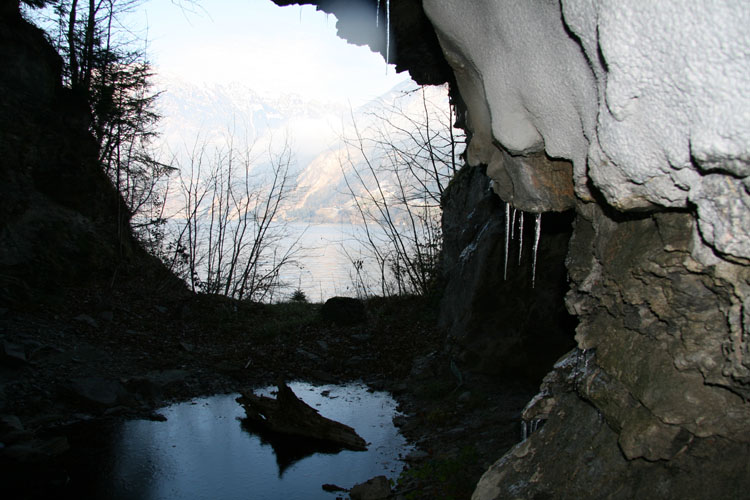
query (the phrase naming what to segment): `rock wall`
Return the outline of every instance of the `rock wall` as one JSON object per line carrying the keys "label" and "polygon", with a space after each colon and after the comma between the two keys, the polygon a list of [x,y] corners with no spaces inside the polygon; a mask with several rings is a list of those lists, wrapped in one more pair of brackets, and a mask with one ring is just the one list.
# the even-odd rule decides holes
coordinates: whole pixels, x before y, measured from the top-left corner
{"label": "rock wall", "polygon": [[[695,498],[748,496],[750,366],[748,342],[750,335],[750,66],[750,10],[741,2],[722,0],[711,2],[632,2],[580,0],[422,0],[423,8],[434,29],[466,110],[464,123],[471,138],[467,155],[470,165],[485,165],[497,195],[517,208],[537,213],[575,208],[576,218],[567,258],[570,286],[566,305],[578,318],[577,349],[557,364],[523,415],[531,422],[547,424],[493,465],[478,485],[474,498]],[[397,59],[411,48],[402,42],[397,48]],[[419,75],[419,61],[405,65]],[[415,2],[392,0],[393,6]]]}
{"label": "rock wall", "polygon": [[41,31],[22,19],[16,2],[5,2],[0,9],[0,53],[4,67],[0,74],[0,307],[35,302],[41,293],[63,293],[66,287],[83,286],[102,282],[112,285],[117,277],[145,272],[171,282],[166,271],[140,248],[131,235],[128,224],[129,213],[123,201],[106,176],[98,161],[98,146],[89,131],[89,110],[84,100],[62,86],[61,70],[62,62]]}
{"label": "rock wall", "polygon": [[[474,498],[591,497],[675,497],[740,496],[750,482],[747,473],[750,416],[747,339],[750,334],[750,245],[750,71],[749,11],[739,2],[685,2],[492,1],[467,2],[424,0],[425,11],[433,23],[468,110],[466,123],[473,136],[468,152],[469,163],[486,165],[500,197],[528,210],[547,211],[575,205],[577,217],[566,263],[571,283],[566,305],[579,319],[576,338],[580,350],[570,355],[584,366],[572,375],[563,373],[572,363],[560,363],[524,414],[531,420],[547,420],[547,425],[496,463],[481,480]],[[572,175],[566,179],[554,165],[563,159],[572,161]],[[546,164],[529,165],[543,153]],[[560,197],[573,188],[576,197]]]}
{"label": "rock wall", "polygon": [[534,254],[535,228],[535,215],[513,209],[509,210],[509,245],[505,247],[506,211],[509,207],[494,193],[484,168],[465,166],[451,182],[443,195],[442,204],[443,253],[442,259],[445,288],[441,302],[439,322],[456,348],[456,361],[461,369],[490,375],[516,378],[527,377],[538,383],[557,358],[572,348],[575,321],[564,308],[564,297],[568,288],[565,264],[567,244],[572,232],[572,212],[545,214],[542,218],[538,248]]}

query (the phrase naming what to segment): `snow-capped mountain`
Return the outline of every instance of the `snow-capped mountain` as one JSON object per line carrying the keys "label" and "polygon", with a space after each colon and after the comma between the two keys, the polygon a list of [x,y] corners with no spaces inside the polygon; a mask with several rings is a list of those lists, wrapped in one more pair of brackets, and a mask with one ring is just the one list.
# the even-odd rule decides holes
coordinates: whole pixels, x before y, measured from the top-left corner
{"label": "snow-capped mountain", "polygon": [[[427,105],[435,129],[440,118],[435,116],[448,110],[447,90],[442,87],[427,87],[423,93],[416,84],[410,81],[402,83],[387,93],[355,110],[333,103],[307,100],[295,95],[262,95],[240,83],[224,84],[195,84],[172,78],[160,77],[156,87],[164,92],[159,99],[160,124],[162,147],[186,166],[187,160],[179,155],[187,155],[197,142],[224,146],[231,134],[236,145],[251,144],[261,170],[269,149],[278,149],[283,141],[288,140],[294,155],[296,187],[291,197],[292,203],[284,209],[282,214],[286,219],[310,222],[357,222],[359,217],[349,188],[362,195],[364,189],[355,174],[355,170],[368,180],[373,181],[365,159],[375,164],[392,161],[379,143],[390,142],[403,145],[405,131],[418,131]],[[394,189],[395,180],[385,170],[378,177],[384,190]]]}
{"label": "snow-capped mountain", "polygon": [[162,140],[173,152],[181,147],[190,147],[198,140],[218,144],[226,141],[230,134],[262,149],[268,145],[271,137],[278,141],[288,136],[297,155],[298,161],[307,162],[322,150],[321,144],[328,144],[336,138],[332,128],[346,110],[335,103],[306,100],[296,95],[282,94],[260,94],[242,83],[215,84],[193,83],[173,77],[160,76],[156,82],[156,88],[162,92],[158,102],[158,111],[161,115],[160,127]]}

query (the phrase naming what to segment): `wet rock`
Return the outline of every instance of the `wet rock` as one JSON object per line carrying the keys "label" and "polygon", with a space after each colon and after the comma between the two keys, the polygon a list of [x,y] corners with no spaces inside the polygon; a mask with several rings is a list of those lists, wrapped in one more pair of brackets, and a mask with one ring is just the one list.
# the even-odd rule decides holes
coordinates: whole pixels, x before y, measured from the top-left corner
{"label": "wet rock", "polygon": [[114,380],[95,377],[77,378],[72,380],[66,387],[68,391],[74,398],[83,403],[93,407],[102,409],[117,406],[124,402],[130,401],[130,395],[120,382]]}
{"label": "wet rock", "polygon": [[75,320],[88,325],[93,328],[98,328],[99,326],[98,322],[92,317],[90,315],[86,314],[80,314],[73,319]]}
{"label": "wet rock", "polygon": [[320,312],[323,321],[339,325],[346,326],[354,325],[364,322],[365,318],[365,310],[363,302],[355,298],[347,297],[332,297],[325,302]]}
{"label": "wet rock", "polygon": [[301,348],[298,348],[296,351],[297,355],[310,361],[315,362],[317,363],[322,361],[322,359],[317,355]]}
{"label": "wet rock", "polygon": [[437,352],[433,352],[424,356],[420,356],[414,360],[410,373],[410,378],[417,380],[426,380],[436,375]]}
{"label": "wet rock", "polygon": [[403,427],[408,421],[407,417],[402,415],[398,415],[393,418],[393,425],[398,428]]}
{"label": "wet rock", "polygon": [[348,492],[349,490],[340,486],[333,484],[327,483],[322,485],[322,489],[325,491],[330,492]]}
{"label": "wet rock", "polygon": [[61,436],[45,439],[35,439],[31,441],[16,444],[0,449],[0,455],[8,459],[19,462],[28,463],[34,463],[46,461],[50,458],[61,454],[69,450],[70,446],[66,437]]}
{"label": "wet rock", "polygon": [[350,497],[353,500],[381,500],[389,498],[392,494],[392,490],[388,479],[384,476],[377,476],[363,483],[357,484],[349,491]]}
{"label": "wet rock", "polygon": [[33,434],[25,429],[20,419],[14,415],[3,415],[0,419],[0,443],[6,446],[14,444],[23,441],[29,441],[33,436]]}
{"label": "wet rock", "polygon": [[414,450],[407,455],[404,460],[408,462],[418,462],[425,459],[429,457],[429,453],[422,450]]}
{"label": "wet rock", "polygon": [[3,363],[10,366],[21,366],[27,363],[27,359],[24,347],[18,344],[12,343],[7,341],[3,341],[2,360]]}

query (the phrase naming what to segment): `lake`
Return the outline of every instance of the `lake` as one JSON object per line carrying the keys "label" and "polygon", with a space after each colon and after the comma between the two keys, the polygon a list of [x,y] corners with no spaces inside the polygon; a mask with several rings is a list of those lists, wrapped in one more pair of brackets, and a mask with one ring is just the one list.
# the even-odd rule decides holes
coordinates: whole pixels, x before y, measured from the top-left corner
{"label": "lake", "polygon": [[[277,255],[284,255],[290,247],[297,246],[291,263],[283,268],[280,277],[283,287],[265,300],[275,302],[287,300],[295,290],[301,289],[310,302],[323,302],[332,296],[347,296],[354,297],[381,293],[378,268],[361,241],[366,241],[363,226],[349,223],[328,223],[312,224],[295,222],[274,224],[271,230]],[[201,236],[198,253],[200,260],[197,265],[198,277],[205,280],[208,226],[204,224],[198,224]],[[168,243],[183,230],[184,220],[172,219],[167,223]],[[386,235],[381,228],[374,226],[369,229],[374,240],[385,248]],[[227,258],[232,244],[231,239],[237,221],[229,221],[225,249]],[[269,249],[263,260],[273,260],[273,249]],[[362,263],[358,274],[354,264],[358,261]]]}
{"label": "lake", "polygon": [[[372,391],[360,384],[314,386],[303,381],[289,384],[298,397],[327,417],[351,426],[369,443],[367,451],[320,452],[269,438],[249,432],[238,419],[245,416],[244,410],[235,400],[237,394],[216,395],[176,404],[157,410],[167,421],[131,420],[100,429],[84,423],[78,430],[84,440],[73,438],[78,453],[72,460],[68,484],[60,494],[74,494],[81,498],[137,499],[144,500],[201,499],[310,499],[333,500],[338,494],[323,491],[322,484],[334,484],[347,488],[377,475],[385,475],[394,480],[404,467],[400,458],[413,449],[393,425],[392,418],[398,414],[395,402],[388,393]],[[268,395],[273,388],[267,387],[255,393]]]}
{"label": "lake", "polygon": [[[379,285],[376,281],[377,267],[368,257],[360,241],[363,241],[362,227],[354,224],[308,224],[295,223],[289,225],[290,236],[283,241],[287,244],[292,244],[298,237],[300,249],[297,265],[289,266],[282,274],[282,281],[290,286],[287,296],[297,288],[301,289],[311,302],[322,302],[333,296],[357,296],[355,261],[363,261],[362,275],[366,276],[366,281],[372,292],[379,293]],[[372,228],[379,238],[384,237],[384,233],[378,228]]]}

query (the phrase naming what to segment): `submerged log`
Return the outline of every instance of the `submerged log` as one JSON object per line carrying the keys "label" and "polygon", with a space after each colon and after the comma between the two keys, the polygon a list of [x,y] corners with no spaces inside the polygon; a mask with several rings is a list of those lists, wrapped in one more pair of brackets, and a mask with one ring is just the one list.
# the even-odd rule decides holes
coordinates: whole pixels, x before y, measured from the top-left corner
{"label": "submerged log", "polygon": [[363,451],[367,449],[367,443],[351,427],[320,415],[317,410],[309,406],[297,397],[291,389],[284,383],[279,383],[277,398],[275,399],[264,396],[257,396],[250,392],[244,392],[237,400],[245,409],[248,423],[261,429],[276,433],[332,443],[354,451]]}

